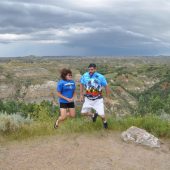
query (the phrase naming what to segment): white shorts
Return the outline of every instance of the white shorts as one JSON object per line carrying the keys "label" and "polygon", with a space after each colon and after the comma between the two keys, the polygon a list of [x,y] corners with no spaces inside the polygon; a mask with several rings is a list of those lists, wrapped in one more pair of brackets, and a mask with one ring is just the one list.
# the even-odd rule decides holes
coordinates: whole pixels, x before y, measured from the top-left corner
{"label": "white shorts", "polygon": [[86,97],[85,96],[85,101],[82,108],[81,112],[82,114],[85,113],[91,112],[91,109],[93,109],[99,114],[97,115],[104,116],[105,115],[104,111],[104,107],[103,98],[94,100],[91,100]]}

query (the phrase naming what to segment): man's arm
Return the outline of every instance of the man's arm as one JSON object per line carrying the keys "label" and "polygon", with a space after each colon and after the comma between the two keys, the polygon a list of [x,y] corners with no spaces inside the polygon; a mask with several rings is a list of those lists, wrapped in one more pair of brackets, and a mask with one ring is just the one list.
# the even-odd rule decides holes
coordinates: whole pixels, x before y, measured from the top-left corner
{"label": "man's arm", "polygon": [[106,93],[106,97],[108,97],[109,99],[110,94],[110,90],[108,85],[105,86]]}
{"label": "man's arm", "polygon": [[80,101],[83,101],[84,97],[83,91],[84,87],[83,84],[80,84]]}

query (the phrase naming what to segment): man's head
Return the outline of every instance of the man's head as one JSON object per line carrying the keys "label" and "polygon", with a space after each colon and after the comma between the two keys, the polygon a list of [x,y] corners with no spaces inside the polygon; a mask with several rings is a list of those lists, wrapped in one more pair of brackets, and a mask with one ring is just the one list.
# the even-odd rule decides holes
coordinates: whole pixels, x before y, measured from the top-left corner
{"label": "man's head", "polygon": [[88,66],[89,72],[91,74],[93,74],[96,70],[96,64],[92,63]]}

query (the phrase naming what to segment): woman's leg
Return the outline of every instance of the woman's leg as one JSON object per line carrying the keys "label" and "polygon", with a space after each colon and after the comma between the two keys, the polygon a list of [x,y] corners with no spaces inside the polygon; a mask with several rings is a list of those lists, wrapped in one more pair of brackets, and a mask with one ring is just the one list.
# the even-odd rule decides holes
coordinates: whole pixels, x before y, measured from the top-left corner
{"label": "woman's leg", "polygon": [[72,117],[71,118],[75,117],[76,113],[75,112],[75,106],[74,102],[70,102],[72,103],[68,103],[67,107],[68,105],[68,109],[67,113],[68,117]]}
{"label": "woman's leg", "polygon": [[67,117],[67,109],[65,108],[60,108],[60,115],[56,122],[55,123],[54,127],[57,128],[58,127],[60,122],[65,120]]}
{"label": "woman's leg", "polygon": [[73,118],[76,116],[75,108],[69,108],[69,115],[72,119]]}

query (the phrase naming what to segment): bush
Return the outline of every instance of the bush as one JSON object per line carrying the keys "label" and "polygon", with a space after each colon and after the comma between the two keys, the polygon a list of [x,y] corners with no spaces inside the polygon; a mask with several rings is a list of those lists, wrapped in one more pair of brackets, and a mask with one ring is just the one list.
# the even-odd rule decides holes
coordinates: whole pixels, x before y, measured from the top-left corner
{"label": "bush", "polygon": [[1,111],[0,116],[0,131],[3,132],[12,132],[16,131],[21,128],[26,124],[27,124],[27,125],[32,123],[32,119],[30,119],[30,117],[25,118],[23,117],[19,114],[13,114],[9,115],[6,113],[2,113]]}
{"label": "bush", "polygon": [[5,112],[6,114],[21,113],[22,113],[22,116],[26,118],[27,117],[29,116],[34,119],[38,119],[41,113],[40,112],[45,109],[48,116],[53,117],[59,109],[58,107],[53,105],[51,102],[47,101],[43,101],[39,104],[33,103],[28,103],[28,104],[23,102],[13,101],[9,101],[3,102],[1,99],[0,102],[0,112]]}

